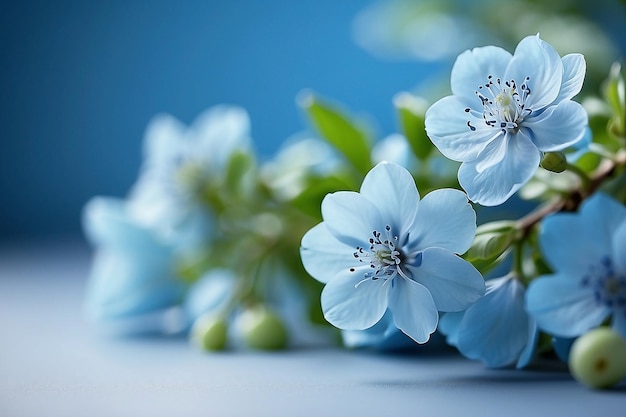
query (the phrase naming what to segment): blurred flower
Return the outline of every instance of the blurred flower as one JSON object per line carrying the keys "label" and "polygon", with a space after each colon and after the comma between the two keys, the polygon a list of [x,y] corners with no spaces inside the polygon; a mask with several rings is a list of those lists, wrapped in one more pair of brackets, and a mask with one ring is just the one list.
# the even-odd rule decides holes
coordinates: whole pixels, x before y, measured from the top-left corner
{"label": "blurred flower", "polygon": [[600,192],[583,202],[579,213],[557,213],[546,218],[543,222],[539,241],[545,258],[555,273],[536,278],[528,287],[526,303],[528,311],[535,319],[539,327],[558,337],[568,338],[578,336],[603,323],[611,315],[612,325],[617,332],[626,337],[626,255],[626,207]]}
{"label": "blurred flower", "polygon": [[232,271],[220,268],[216,268],[208,271],[197,281],[190,287],[186,295],[183,306],[184,312],[189,324],[191,324],[204,314],[219,315],[227,313],[227,309],[232,302],[237,286],[237,277]]}
{"label": "blurred flower", "polygon": [[263,166],[261,174],[276,196],[282,200],[289,200],[297,196],[308,187],[307,181],[311,175],[328,175],[337,169],[340,162],[331,146],[320,140],[308,137],[302,137],[293,139],[283,146],[275,157]]}
{"label": "blurred flower", "polygon": [[495,279],[486,281],[486,291],[483,297],[463,312],[445,314],[440,323],[440,331],[447,335],[447,339],[450,344],[457,347],[462,354],[471,359],[480,360],[490,367],[504,367],[515,363],[518,368],[525,367],[529,362],[536,346],[537,327],[533,319],[529,317],[524,308],[524,286],[512,274]]}
{"label": "blurred flower", "polygon": [[111,198],[98,197],[89,201],[84,210],[84,228],[87,236],[96,249],[89,282],[86,300],[87,313],[91,318],[104,321],[130,318],[164,310],[177,305],[181,301],[184,287],[174,274],[174,260],[171,247],[158,240],[152,231],[139,224],[131,217],[124,201]]}
{"label": "blurred flower", "polygon": [[368,6],[357,15],[353,23],[353,35],[356,43],[378,57],[395,59],[410,58],[431,61],[451,58],[461,51],[474,45],[483,43],[487,39],[493,39],[495,35],[484,26],[464,13],[453,13],[450,2],[435,0],[405,1],[407,0],[393,1],[386,0],[376,2]]}
{"label": "blurred flower", "polygon": [[445,189],[432,192],[421,201],[413,179],[407,169],[392,163],[380,163],[366,175],[359,192],[339,192],[327,195],[322,204],[322,214],[324,221],[306,233],[302,240],[301,255],[306,270],[319,281],[325,283],[321,298],[325,318],[336,327],[346,330],[361,330],[370,328],[380,321],[388,309],[392,315],[395,326],[420,344],[426,342],[438,324],[438,311],[458,311],[466,308],[484,294],[484,282],[481,275],[473,266],[455,254],[465,252],[472,243],[476,227],[475,214],[464,194],[457,190]]}
{"label": "blurred flower", "polygon": [[238,151],[247,151],[250,144],[248,115],[243,108],[221,105],[208,109],[195,120],[191,127],[187,128],[170,115],[162,115],[155,118],[148,127],[145,139],[145,158],[141,176],[131,191],[129,202],[132,215],[141,223],[156,230],[161,237],[176,244],[192,246],[206,239],[212,229],[212,220],[204,199],[207,188],[216,183],[222,178],[231,156]]}
{"label": "blurred flower", "polygon": [[375,144],[372,150],[372,159],[374,163],[386,161],[395,163],[411,170],[416,165],[417,161],[413,154],[408,142],[404,136],[396,133],[388,136]]}
{"label": "blurred flower", "polygon": [[528,36],[519,43],[513,55],[498,47],[489,46],[466,51],[457,58],[451,73],[452,95],[439,100],[426,113],[426,131],[437,148],[447,157],[462,163],[458,173],[459,181],[471,200],[486,206],[494,206],[503,203],[531,178],[539,165],[542,152],[561,151],[579,141],[586,132],[587,116],[582,106],[571,100],[581,89],[585,73],[585,61],[581,54],[571,54],[561,58],[553,48],[537,36]]}

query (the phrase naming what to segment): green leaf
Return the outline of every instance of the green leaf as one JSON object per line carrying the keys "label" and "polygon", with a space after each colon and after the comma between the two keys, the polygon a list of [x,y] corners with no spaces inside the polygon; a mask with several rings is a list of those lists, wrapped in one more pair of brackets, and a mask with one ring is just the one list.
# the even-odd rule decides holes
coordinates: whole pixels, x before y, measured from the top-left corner
{"label": "green leaf", "polygon": [[478,227],[474,241],[465,256],[470,261],[479,259],[488,260],[497,258],[505,252],[517,238],[518,232],[514,222],[510,221],[498,221],[484,224]]}
{"label": "green leaf", "polygon": [[613,112],[613,116],[609,123],[608,130],[617,137],[626,138],[626,83],[619,63],[614,63],[610,70],[609,77],[606,81],[604,87],[604,96],[606,100],[611,107]]}
{"label": "green leaf", "polygon": [[226,167],[226,170],[224,180],[224,185],[228,190],[242,192],[247,187],[246,180],[254,167],[255,163],[253,156],[247,152],[234,152],[231,156]]}
{"label": "green leaf", "polygon": [[416,157],[423,161],[429,157],[433,150],[434,146],[426,134],[425,127],[425,113],[428,107],[428,103],[422,99],[409,93],[403,92],[395,96],[393,102],[398,111],[402,131]]}
{"label": "green leaf", "polygon": [[315,218],[321,219],[320,208],[321,203],[326,194],[341,190],[351,190],[355,189],[356,185],[350,183],[349,179],[338,176],[320,177],[313,177],[308,178],[306,186],[302,192],[291,201],[292,205],[304,213]]}
{"label": "green leaf", "polygon": [[365,174],[372,168],[371,154],[371,141],[367,133],[353,122],[350,117],[344,114],[337,108],[323,101],[312,92],[305,92],[300,95],[298,99],[300,106],[305,110],[314,126],[321,136],[339,151],[360,173]]}

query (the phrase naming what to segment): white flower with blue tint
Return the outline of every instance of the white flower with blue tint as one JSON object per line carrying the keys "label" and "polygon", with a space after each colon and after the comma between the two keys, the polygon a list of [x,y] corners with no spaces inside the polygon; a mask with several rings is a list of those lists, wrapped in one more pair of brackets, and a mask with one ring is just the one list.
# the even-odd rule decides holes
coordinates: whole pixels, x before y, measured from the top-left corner
{"label": "white flower with blue tint", "polygon": [[522,283],[512,275],[486,281],[486,294],[466,310],[462,312],[445,314],[440,323],[440,329],[442,333],[446,334],[448,343],[457,347],[460,352],[468,358],[481,361],[490,367],[502,367],[514,364],[519,368],[525,367],[531,360],[535,349],[538,332],[535,322],[525,311],[524,300],[525,289]]}
{"label": "white flower with blue tint", "polygon": [[139,224],[130,216],[125,202],[117,199],[99,197],[91,200],[85,207],[84,226],[88,238],[94,245],[96,250],[87,290],[86,305],[88,315],[93,319],[105,321],[127,319],[164,311],[180,303],[185,286],[174,274],[174,255],[171,247],[160,242],[152,231]]}
{"label": "white flower with blue tint", "polygon": [[222,178],[231,155],[238,151],[248,151],[250,144],[249,130],[250,126],[248,115],[243,108],[222,105],[208,109],[197,118],[189,128],[171,116],[163,115],[156,117],[148,127],[145,140],[145,159],[140,178],[131,191],[129,202],[133,216],[141,223],[156,230],[162,239],[179,244],[192,246],[209,236],[212,225],[211,215],[204,200],[206,188]]}
{"label": "white flower with blue tint", "polygon": [[439,311],[461,311],[483,296],[485,285],[481,275],[471,264],[457,256],[469,248],[473,240],[476,227],[475,213],[464,194],[458,190],[444,189],[431,192],[421,200],[413,179],[408,171],[399,165],[383,162],[374,167],[365,177],[359,192],[337,192],[326,196],[322,203],[322,222],[306,233],[302,240],[301,257],[306,270],[319,281],[326,284],[321,295],[322,308],[326,319],[338,328],[346,330],[361,330],[370,328],[380,321],[388,310],[392,314],[394,325],[420,344],[426,342],[437,327]]}
{"label": "white flower with blue tint", "polygon": [[608,318],[612,317],[612,327],[626,338],[626,207],[603,194],[596,194],[583,203],[579,213],[557,213],[546,218],[543,222],[539,238],[542,251],[546,260],[553,270],[553,274],[539,277],[531,283],[528,289],[526,303],[528,311],[535,319],[539,327],[556,336],[566,338],[578,336],[601,324]]}
{"label": "white flower with blue tint", "polygon": [[451,88],[453,94],[438,101],[426,112],[426,131],[434,144],[446,157],[462,163],[458,173],[459,182],[471,200],[485,206],[494,206],[503,203],[531,178],[539,165],[543,152],[561,151],[578,142],[584,136],[587,125],[587,116],[582,106],[571,100],[581,89],[585,75],[586,63],[581,54],[570,54],[561,58],[553,47],[536,36],[528,36],[519,43],[513,55],[499,47],[489,46],[466,51],[457,58],[451,73]]}

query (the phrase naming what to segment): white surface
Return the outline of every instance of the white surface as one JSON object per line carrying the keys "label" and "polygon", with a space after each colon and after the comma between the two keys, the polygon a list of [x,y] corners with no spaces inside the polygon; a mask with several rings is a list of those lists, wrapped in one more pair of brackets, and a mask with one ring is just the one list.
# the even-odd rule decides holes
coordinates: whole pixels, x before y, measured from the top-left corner
{"label": "white surface", "polygon": [[64,244],[31,247],[23,245],[0,250],[0,416],[273,416],[507,416],[623,416],[626,412],[626,388],[622,386],[612,391],[594,392],[580,386],[563,370],[535,371],[491,370],[453,354],[396,356],[335,350],[306,350],[277,353],[234,352],[204,354],[192,349],[183,338],[112,338],[99,333],[82,319],[82,298],[90,255],[84,247]]}

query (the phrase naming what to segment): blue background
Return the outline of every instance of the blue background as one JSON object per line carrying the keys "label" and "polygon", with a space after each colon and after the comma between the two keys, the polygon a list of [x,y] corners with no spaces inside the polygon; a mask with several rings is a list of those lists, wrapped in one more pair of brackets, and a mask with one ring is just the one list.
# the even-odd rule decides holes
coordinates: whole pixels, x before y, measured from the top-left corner
{"label": "blue background", "polygon": [[351,23],[355,15],[370,2],[319,0],[223,1],[117,1],[99,2],[69,1],[27,1],[4,4],[0,16],[1,83],[0,218],[0,239],[80,234],[80,214],[82,206],[93,195],[124,196],[136,177],[140,165],[143,131],[153,115],[165,111],[188,123],[205,108],[221,102],[242,105],[250,112],[256,146],[262,157],[269,157],[287,137],[309,126],[295,102],[296,94],[305,87],[346,104],[350,109],[376,117],[379,137],[397,129],[391,98],[398,91],[414,88],[435,67],[413,62],[381,62],[357,46],[351,38]]}

